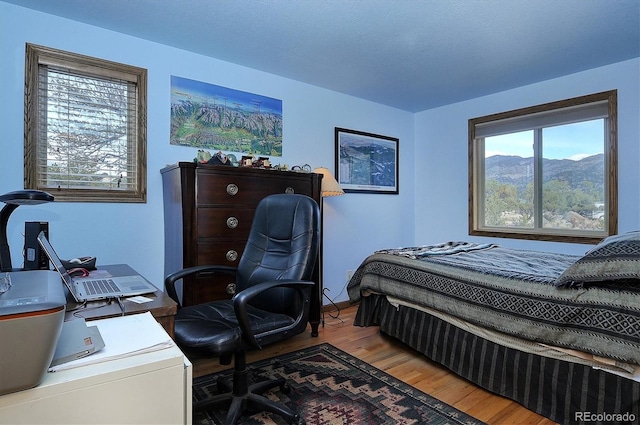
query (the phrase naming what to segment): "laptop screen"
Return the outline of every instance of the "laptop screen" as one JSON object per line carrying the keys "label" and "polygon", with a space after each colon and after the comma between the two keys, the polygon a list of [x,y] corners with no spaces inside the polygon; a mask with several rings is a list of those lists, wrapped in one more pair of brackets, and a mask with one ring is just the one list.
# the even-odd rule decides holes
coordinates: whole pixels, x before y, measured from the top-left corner
{"label": "laptop screen", "polygon": [[45,252],[47,256],[61,276],[68,288],[72,291],[72,281],[71,277],[66,269],[62,263],[59,257],[50,243],[43,232],[41,231],[38,236],[38,241]]}

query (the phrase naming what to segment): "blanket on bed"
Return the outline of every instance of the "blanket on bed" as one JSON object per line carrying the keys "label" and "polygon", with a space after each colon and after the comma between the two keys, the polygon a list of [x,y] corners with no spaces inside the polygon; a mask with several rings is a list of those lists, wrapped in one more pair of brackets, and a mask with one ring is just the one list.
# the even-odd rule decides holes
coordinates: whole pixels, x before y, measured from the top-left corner
{"label": "blanket on bed", "polygon": [[376,251],[376,253],[398,255],[414,259],[432,255],[447,255],[456,254],[462,252],[467,252],[498,247],[494,244],[481,244],[466,242],[448,242],[434,245],[424,245],[416,247],[382,250]]}
{"label": "blanket on bed", "polygon": [[[553,283],[557,277],[580,257],[579,256],[502,248],[494,244],[481,244],[454,242],[443,244],[433,245],[416,248],[410,248],[376,251],[376,253],[402,256],[413,259],[423,260],[486,274],[543,283]],[[462,253],[466,255],[453,255]]]}
{"label": "blanket on bed", "polygon": [[582,351],[631,363],[640,364],[640,293],[608,288],[557,288],[552,284],[558,276],[577,260],[578,256],[492,247],[488,249],[479,249],[448,255],[429,255],[414,259],[398,254],[376,253],[367,258],[355,272],[347,287],[348,295],[353,302],[372,293],[387,295],[438,310],[481,326],[534,341]]}

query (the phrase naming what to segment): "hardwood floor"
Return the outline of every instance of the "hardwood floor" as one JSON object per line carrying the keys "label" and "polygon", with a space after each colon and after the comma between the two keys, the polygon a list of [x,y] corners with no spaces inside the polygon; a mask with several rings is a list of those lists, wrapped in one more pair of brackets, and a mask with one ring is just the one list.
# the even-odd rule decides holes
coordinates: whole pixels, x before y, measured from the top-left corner
{"label": "hardwood floor", "polygon": [[[486,391],[459,377],[438,364],[431,361],[421,354],[394,339],[380,333],[377,327],[355,327],[353,323],[357,307],[350,306],[340,311],[325,312],[325,328],[320,327],[319,337],[311,337],[309,331],[292,338],[281,344],[275,344],[258,351],[247,353],[249,362],[271,357],[321,343],[327,342],[374,366],[436,398],[489,424],[525,424],[550,425],[554,422],[535,413],[510,400]],[[225,369],[230,366],[220,366],[216,359],[194,361],[194,377]]]}

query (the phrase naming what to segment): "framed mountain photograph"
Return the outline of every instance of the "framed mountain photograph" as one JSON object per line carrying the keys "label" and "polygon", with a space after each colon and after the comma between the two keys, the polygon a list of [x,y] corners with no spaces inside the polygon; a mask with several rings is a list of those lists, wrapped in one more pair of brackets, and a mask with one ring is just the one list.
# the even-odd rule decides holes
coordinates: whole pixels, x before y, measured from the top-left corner
{"label": "framed mountain photograph", "polygon": [[399,148],[399,139],[391,137],[335,127],[336,158],[336,178],[345,192],[360,193],[393,194],[399,194],[399,174],[398,170]]}

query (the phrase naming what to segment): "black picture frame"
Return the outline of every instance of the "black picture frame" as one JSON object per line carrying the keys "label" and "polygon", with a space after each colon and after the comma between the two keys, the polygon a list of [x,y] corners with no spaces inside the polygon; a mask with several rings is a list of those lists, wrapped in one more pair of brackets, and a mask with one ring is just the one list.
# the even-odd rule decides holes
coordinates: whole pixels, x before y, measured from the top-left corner
{"label": "black picture frame", "polygon": [[335,166],[336,178],[343,190],[348,193],[399,194],[399,139],[392,137],[336,127],[335,132],[335,142],[336,162]]}

